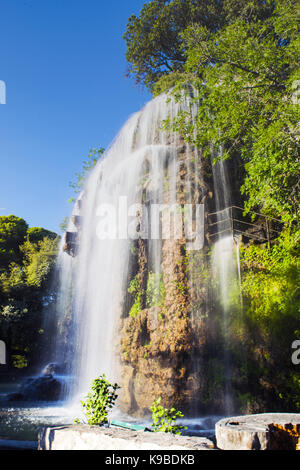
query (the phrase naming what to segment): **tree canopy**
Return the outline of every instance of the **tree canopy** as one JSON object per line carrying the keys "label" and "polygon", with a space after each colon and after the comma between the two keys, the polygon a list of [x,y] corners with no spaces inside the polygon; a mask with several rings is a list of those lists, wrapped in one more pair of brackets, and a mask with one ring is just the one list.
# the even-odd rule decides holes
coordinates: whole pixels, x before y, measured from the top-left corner
{"label": "tree canopy", "polygon": [[10,361],[10,365],[21,367],[31,364],[38,355],[41,344],[39,340],[43,332],[42,328],[45,312],[54,300],[56,293],[55,286],[52,282],[52,276],[57,254],[58,244],[58,238],[55,233],[40,227],[29,227],[25,220],[14,215],[0,216],[0,245],[1,249],[0,264],[0,336],[7,344]]}
{"label": "tree canopy", "polygon": [[[299,116],[300,110],[297,95],[300,81],[299,58],[299,24],[297,20],[297,6],[290,0],[260,2],[265,8],[269,5],[270,9],[262,15],[254,14],[256,2],[248,2],[247,8],[240,10],[241,15],[234,19],[234,13],[230,16],[231,20],[214,31],[198,23],[192,23],[180,34],[185,61],[182,70],[158,77],[152,88],[155,94],[167,91],[173,86],[176,93],[185,89],[186,84],[192,85],[195,91],[194,96],[198,109],[195,126],[191,122],[191,115],[183,112],[171,125],[187,139],[202,149],[205,156],[210,157],[212,145],[216,148],[223,148],[223,159],[242,157],[246,177],[241,184],[241,190],[246,198],[246,209],[257,209],[286,223],[295,223],[298,218],[299,194]],[[237,2],[223,2],[225,6],[233,12]],[[246,14],[251,3],[252,7],[252,16]]]}
{"label": "tree canopy", "polygon": [[0,216],[0,269],[6,269],[11,262],[19,262],[22,256],[19,249],[20,245],[24,242],[27,232],[28,226],[26,222],[21,218],[17,217],[13,215],[7,216]]}
{"label": "tree canopy", "polygon": [[188,27],[194,24],[205,28],[214,33],[237,17],[244,18],[247,22],[254,18],[264,18],[269,16],[273,9],[273,1],[247,0],[153,0],[143,6],[139,16],[133,15],[129,18],[126,31],[123,37],[127,44],[126,58],[128,62],[128,75],[134,76],[137,83],[141,83],[151,90],[158,79],[171,73],[183,72],[186,59],[185,50],[186,45],[181,34]]}

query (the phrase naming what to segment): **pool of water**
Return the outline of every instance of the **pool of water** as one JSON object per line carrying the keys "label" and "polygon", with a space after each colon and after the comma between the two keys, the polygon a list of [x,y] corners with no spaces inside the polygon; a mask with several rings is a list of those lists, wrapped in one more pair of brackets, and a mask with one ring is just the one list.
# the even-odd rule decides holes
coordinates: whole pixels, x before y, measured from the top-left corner
{"label": "pool of water", "polygon": [[74,419],[73,417],[64,406],[58,403],[54,404],[50,404],[46,403],[41,406],[41,404],[14,404],[12,403],[5,407],[0,407],[0,439],[6,439],[26,441],[37,441],[39,429],[46,426],[54,426],[72,424]]}
{"label": "pool of water", "polygon": [[[16,391],[17,384],[2,383],[0,387],[0,448],[5,448],[5,442],[9,441],[18,443],[25,442],[37,443],[39,430],[43,427],[69,425],[73,423],[75,418],[78,418],[84,422],[85,418],[82,412],[79,399],[77,403],[55,402],[42,402],[36,403],[7,401],[7,394]],[[221,417],[219,416],[208,416],[204,417],[200,417],[178,420],[178,424],[186,425],[188,429],[183,434],[209,437],[213,437],[215,424]],[[138,424],[151,428],[151,419],[137,419],[127,415],[115,408],[110,415],[110,419],[126,422]]]}
{"label": "pool of water", "polygon": [[36,403],[32,402],[8,401],[7,395],[18,391],[19,386],[22,382],[14,381],[16,382],[2,382],[0,385],[0,441],[8,440],[19,441],[33,441],[37,442],[39,429],[45,426],[54,426],[72,424],[74,420],[76,411],[74,408],[66,406],[64,402],[40,402]]}

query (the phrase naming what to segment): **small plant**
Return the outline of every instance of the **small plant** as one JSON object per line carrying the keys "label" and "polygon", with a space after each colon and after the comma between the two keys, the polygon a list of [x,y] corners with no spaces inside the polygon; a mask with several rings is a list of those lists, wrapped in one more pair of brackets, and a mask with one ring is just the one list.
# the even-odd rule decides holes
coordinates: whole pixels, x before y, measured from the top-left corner
{"label": "small plant", "polygon": [[154,272],[149,271],[148,276],[146,293],[146,297],[147,307],[161,307],[163,306],[166,294],[165,286],[163,282],[162,274],[152,273]]}
{"label": "small plant", "polygon": [[181,418],[185,416],[173,407],[170,409],[164,408],[160,405],[161,401],[161,396],[156,401],[155,400],[150,408],[152,412],[152,421],[153,421],[152,425],[154,432],[163,432],[170,433],[178,435],[181,435],[181,431],[188,428],[185,426],[175,424],[177,418]]}
{"label": "small plant", "polygon": [[[85,414],[88,420],[88,425],[105,425],[108,421],[107,417],[109,412],[114,405],[117,398],[116,390],[120,388],[117,383],[112,384],[107,381],[105,374],[102,375],[93,380],[91,387],[91,392],[89,392],[86,398],[86,401],[81,401],[81,404],[85,411]],[[79,421],[77,418],[73,423],[78,423]]]}
{"label": "small plant", "polygon": [[136,318],[139,314],[142,309],[141,305],[143,292],[140,288],[139,284],[138,275],[136,275],[130,282],[128,290],[129,293],[134,295],[134,302],[130,310],[129,315],[134,318]]}

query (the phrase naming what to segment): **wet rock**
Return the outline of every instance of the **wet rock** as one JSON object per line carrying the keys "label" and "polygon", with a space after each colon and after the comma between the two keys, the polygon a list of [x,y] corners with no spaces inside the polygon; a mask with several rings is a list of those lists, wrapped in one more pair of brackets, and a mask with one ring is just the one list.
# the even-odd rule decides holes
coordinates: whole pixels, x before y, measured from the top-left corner
{"label": "wet rock", "polygon": [[42,375],[51,375],[60,374],[64,373],[64,367],[62,364],[54,363],[50,363],[46,365],[42,372]]}
{"label": "wet rock", "polygon": [[49,374],[35,378],[28,378],[21,386],[19,391],[8,395],[7,398],[10,401],[57,401],[61,396],[62,389],[62,385],[60,381],[56,379],[53,375]]}
{"label": "wet rock", "polygon": [[24,398],[23,394],[19,392],[12,392],[14,393],[10,393],[7,397],[9,401],[22,401]]}

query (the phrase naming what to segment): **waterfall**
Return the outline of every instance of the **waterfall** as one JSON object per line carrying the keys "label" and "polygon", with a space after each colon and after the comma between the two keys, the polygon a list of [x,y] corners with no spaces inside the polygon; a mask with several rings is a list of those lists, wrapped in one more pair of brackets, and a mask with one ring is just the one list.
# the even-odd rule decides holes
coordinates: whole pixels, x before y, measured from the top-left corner
{"label": "waterfall", "polygon": [[[149,102],[142,110],[131,116],[91,173],[76,203],[66,236],[67,253],[61,250],[58,261],[60,285],[57,307],[60,340],[56,342],[55,361],[64,361],[73,380],[68,396],[77,398],[87,393],[94,378],[103,372],[112,381],[123,380],[128,410],[132,409],[164,389],[170,400],[187,403],[195,399],[200,390],[204,395],[207,387],[203,385],[206,364],[199,358],[205,347],[206,324],[208,315],[208,282],[204,267],[207,256],[204,252],[204,212],[210,211],[209,192],[201,151],[195,148],[192,142],[188,144],[175,132],[162,130],[161,126],[167,119],[174,120],[182,110],[191,112],[192,122],[196,120],[197,108],[188,94],[179,101],[162,95]],[[233,235],[228,233],[214,241],[211,276],[218,277],[220,297],[224,312],[224,325],[227,330],[230,283],[236,272],[233,249]],[[213,166],[214,198],[215,210],[219,212],[218,221],[226,233],[229,216],[230,196],[225,166],[220,162]],[[159,372],[155,367],[164,369],[159,384],[153,379],[147,382],[149,376],[158,377]],[[124,330],[128,337],[127,344],[121,344]],[[162,221],[168,220],[170,225],[163,226]],[[198,206],[196,212],[189,208],[194,205]],[[181,338],[185,346],[177,345]],[[124,356],[120,360],[120,347]]]}
{"label": "waterfall", "polygon": [[[225,341],[224,350],[225,382],[225,412],[228,416],[234,411],[234,407],[232,397],[232,367],[230,353],[230,335],[231,327],[230,323],[231,311],[238,300],[242,307],[240,261],[239,252],[239,241],[234,234],[234,218],[228,171],[227,162],[222,159],[223,153],[223,148],[221,147],[218,153],[218,160],[212,165],[213,171],[213,181],[215,196],[216,223],[217,227],[216,235],[217,237],[213,248],[212,263],[212,274],[216,280],[218,293],[223,314],[223,328]],[[212,158],[216,157],[216,153],[212,150]]]}
{"label": "waterfall", "polygon": [[[88,179],[80,199],[81,203],[80,251],[77,258],[70,258],[66,253],[60,254],[61,270],[61,287],[59,309],[64,316],[67,303],[71,303],[73,322],[73,339],[68,360],[73,374],[77,377],[76,392],[80,394],[88,391],[92,379],[103,372],[112,380],[117,379],[114,349],[115,344],[113,340],[120,315],[129,271],[129,259],[131,242],[127,235],[125,225],[128,208],[142,203],[142,183],[146,186],[152,203],[161,203],[164,180],[164,166],[169,165],[169,194],[172,201],[176,202],[176,158],[177,136],[172,136],[167,143],[165,133],[160,132],[159,127],[162,121],[177,114],[179,105],[174,102],[165,105],[166,97],[160,97],[146,105],[142,111],[135,114],[129,119]],[[153,239],[150,248],[150,262],[153,272],[159,275],[161,267],[161,259],[160,240]],[[107,215],[115,220],[110,220],[109,227],[102,226],[100,220]],[[147,166],[148,178],[147,182],[141,182],[145,172]],[[151,229],[155,234],[159,229],[153,221]],[[76,206],[73,215],[79,214]],[[112,231],[107,237],[106,228]]]}

